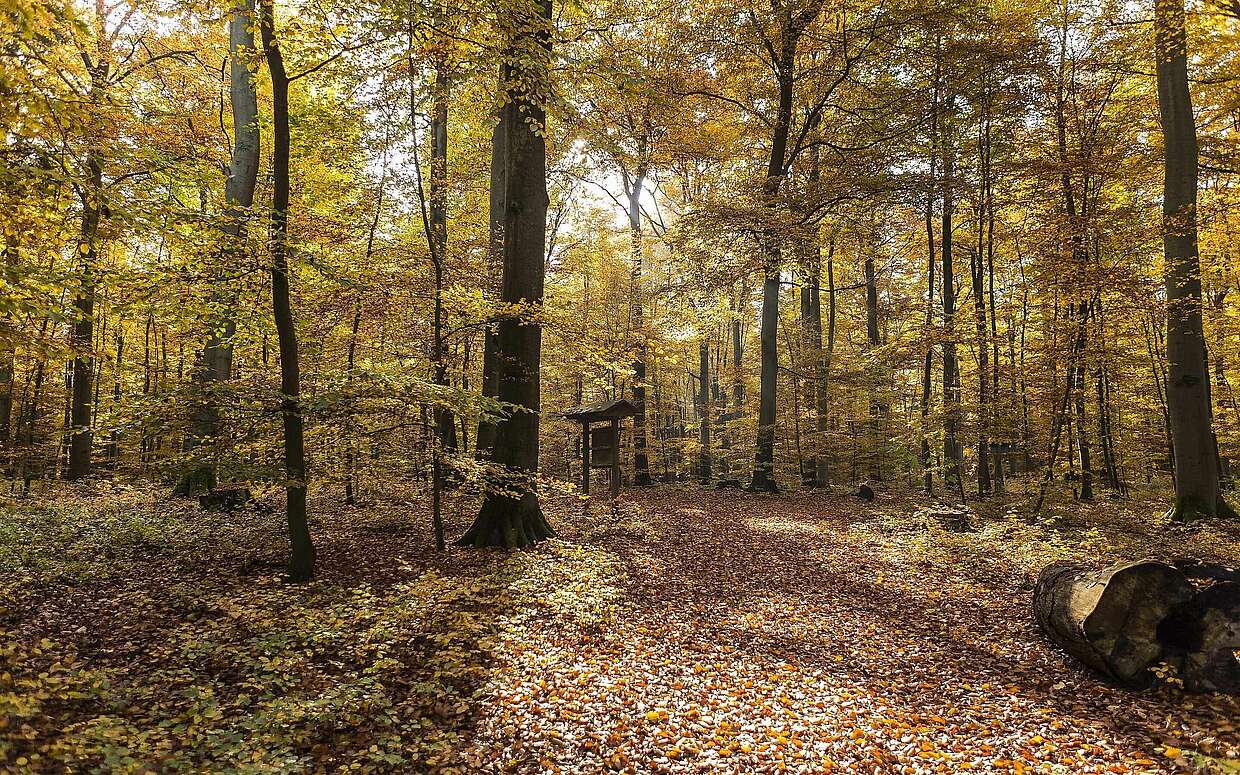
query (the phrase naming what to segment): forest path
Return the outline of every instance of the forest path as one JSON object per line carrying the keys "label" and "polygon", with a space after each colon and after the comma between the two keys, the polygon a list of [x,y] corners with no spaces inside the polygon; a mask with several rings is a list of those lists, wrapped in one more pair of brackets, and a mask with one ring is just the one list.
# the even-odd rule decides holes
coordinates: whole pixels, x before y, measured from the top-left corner
{"label": "forest path", "polygon": [[[1165,686],[1140,695],[1106,686],[1070,665],[1041,638],[1029,613],[1030,569],[1042,561],[1036,556],[1004,556],[1027,551],[1029,541],[1055,554],[1041,528],[1023,534],[1017,522],[998,522],[975,534],[952,534],[917,524],[916,503],[884,497],[870,507],[851,497],[813,493],[776,496],[660,488],[626,492],[615,512],[596,499],[589,517],[578,506],[555,511],[564,540],[599,546],[619,559],[615,585],[606,614],[583,621],[554,616],[505,634],[501,665],[493,671],[469,760],[482,770],[535,772],[961,772],[1142,773],[1208,770],[1240,748],[1240,703],[1219,697],[1204,701]],[[1100,536],[1109,553],[1124,557],[1126,544]]]}
{"label": "forest path", "polygon": [[[1097,563],[1148,555],[1240,561],[1240,524],[1221,522],[1174,529],[1155,519],[1165,493],[1086,506],[1053,500],[1039,520],[992,498],[972,533],[946,533],[924,510],[928,501],[882,492],[873,505],[845,495],[803,491],[770,496],[680,486],[624,491],[617,507],[546,492],[543,506],[561,538],[528,551],[434,550],[426,501],[413,485],[348,509],[325,487],[311,503],[320,574],[311,585],[288,585],[283,572],[288,549],[276,492],[266,494],[262,509],[210,515],[160,489],[101,482],[0,502],[0,772],[141,772],[598,773],[957,773],[1228,773],[1240,747],[1238,698],[1186,695],[1169,684],[1138,694],[1107,687],[1072,665],[1043,641],[1028,610],[1033,577],[1042,565],[1071,556]],[[457,491],[448,500],[449,535],[459,535],[473,516],[478,497]]]}

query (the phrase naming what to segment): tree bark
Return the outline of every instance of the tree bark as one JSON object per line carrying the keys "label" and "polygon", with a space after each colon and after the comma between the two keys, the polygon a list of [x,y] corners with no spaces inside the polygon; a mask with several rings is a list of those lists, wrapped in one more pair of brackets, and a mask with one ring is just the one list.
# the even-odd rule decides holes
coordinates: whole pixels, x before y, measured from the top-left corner
{"label": "tree bark", "polygon": [[[763,230],[761,240],[764,257],[763,299],[760,332],[760,394],[756,449],[750,489],[757,492],[778,492],[778,486],[774,474],[778,356],[777,333],[781,270],[781,236],[776,228],[769,226]],[[778,89],[778,103],[761,202],[765,208],[773,209],[789,164],[788,143],[791,126],[795,80],[795,57],[800,36],[821,10],[818,5],[812,5],[794,17],[789,9],[780,6],[780,35],[778,55],[772,62]]]}
{"label": "tree bark", "polygon": [[[879,323],[877,277],[875,259],[879,238],[876,225],[872,223],[871,240],[865,252],[863,263],[866,297],[867,345],[871,353],[881,345],[881,340]],[[885,371],[877,361],[874,365],[876,373],[872,375],[870,389],[871,394],[870,405],[871,436],[874,443],[874,479],[880,482],[883,478],[882,465],[884,453],[886,419],[888,408],[882,395],[885,379]]]}
{"label": "tree bark", "polygon": [[974,301],[976,341],[978,364],[978,412],[977,483],[979,496],[989,495],[992,489],[990,459],[990,432],[992,389],[988,335],[985,280],[986,264],[985,260],[986,228],[992,217],[990,169],[991,141],[987,98],[983,97],[984,114],[979,129],[979,201],[977,223],[978,237],[977,248],[971,257],[971,276]]}
{"label": "tree bark", "polygon": [[[233,148],[225,185],[225,219],[222,226],[224,255],[238,259],[243,255],[249,215],[257,179],[260,144],[257,98],[252,72],[246,59],[255,49],[254,32],[254,0],[241,0],[233,10],[229,21],[230,101],[233,123]],[[218,399],[213,393],[213,384],[231,380],[233,365],[232,337],[235,333],[235,320],[231,310],[227,310],[221,323],[212,322],[212,330],[195,366],[195,381],[203,394],[192,421],[191,431],[184,439],[183,452],[218,438],[221,422]],[[217,482],[217,468],[213,463],[200,463],[184,474],[176,487],[176,494],[189,495],[214,489]]]}
{"label": "tree bark", "polygon": [[633,331],[636,338],[636,355],[633,365],[633,403],[637,411],[633,420],[634,464],[634,483],[638,486],[649,486],[652,482],[649,471],[646,428],[646,345],[642,286],[643,256],[640,200],[647,171],[644,164],[637,168],[628,184],[627,203],[631,243],[631,278],[630,285]]}
{"label": "tree bark", "polygon": [[827,487],[830,483],[829,469],[830,453],[827,437],[829,426],[829,404],[827,399],[832,362],[835,347],[837,310],[834,268],[834,258],[836,246],[836,239],[833,232],[829,241],[826,265],[828,288],[827,340],[825,349],[819,361],[819,402],[817,408],[817,429],[822,439],[822,448],[818,456],[816,477],[820,487]]}
{"label": "tree bark", "polygon": [[710,360],[709,341],[703,336],[699,343],[699,439],[700,447],[698,473],[701,484],[710,484],[712,476],[711,430]]}
{"label": "tree bark", "polygon": [[1177,568],[1161,563],[1147,561],[1113,566],[1100,571],[1079,564],[1056,563],[1043,570],[1035,586],[1033,606],[1037,620],[1048,637],[1088,667],[1125,686],[1141,688],[1149,685],[1153,677],[1148,668],[1164,654],[1164,646],[1158,638],[1158,626],[1174,608],[1194,597],[1192,586]]}
{"label": "tree bark", "polygon": [[[507,139],[506,126],[501,116],[492,133],[492,154],[490,174],[489,223],[489,255],[492,265],[502,270],[504,259],[504,221],[506,209],[507,183]],[[484,332],[482,375],[482,393],[484,397],[497,399],[499,394],[499,366],[496,350],[496,322],[490,319]],[[486,417],[480,417],[475,438],[475,458],[480,461],[490,460],[495,441],[497,423]],[[505,77],[501,67],[500,81]]]}
{"label": "tree bark", "polygon": [[92,355],[94,334],[95,274],[98,258],[98,233],[102,212],[102,167],[93,152],[88,154],[87,164],[90,178],[82,195],[83,213],[79,237],[79,246],[82,265],[79,287],[74,300],[74,317],[71,340],[75,353],[71,366],[72,386],[70,401],[68,459],[64,477],[69,480],[78,480],[90,475],[92,451],[92,386],[94,371],[94,360]]}
{"label": "tree bark", "polygon": [[1169,368],[1167,398],[1175,462],[1175,502],[1169,514],[1176,520],[1186,521],[1199,516],[1235,515],[1222,498],[1212,434],[1202,321],[1201,283],[1197,239],[1198,146],[1188,82],[1185,13],[1183,0],[1155,0],[1155,29],[1159,109],[1165,148],[1163,209],[1163,233],[1167,303],[1167,356]]}
{"label": "tree bark", "polygon": [[277,329],[280,363],[287,505],[287,520],[291,551],[289,570],[290,580],[300,583],[311,580],[314,575],[315,552],[309,531],[306,510],[307,477],[304,446],[304,431],[300,403],[300,375],[298,346],[290,292],[290,281],[287,257],[287,229],[290,188],[289,165],[290,143],[289,120],[289,82],[276,38],[272,0],[262,0],[260,29],[272,82],[273,102],[273,140],[271,238],[273,315]]}
{"label": "tree bark", "polygon": [[[434,377],[437,385],[448,386],[444,324],[443,291],[445,279],[448,238],[448,129],[449,105],[451,96],[450,65],[442,53],[437,53],[435,64],[435,77],[430,131],[431,135],[431,155],[429,193],[429,245],[434,274],[434,323],[433,346]],[[456,451],[457,443],[453,413],[445,407],[437,406],[435,410],[435,421],[439,446],[446,452]],[[444,5],[439,12],[441,25],[447,12]],[[439,470],[438,475],[441,482],[443,472]]]}
{"label": "tree bark", "polygon": [[545,110],[550,74],[552,1],[545,0],[533,5],[518,4],[505,22],[511,56],[505,63],[501,85],[507,95],[499,115],[506,141],[499,166],[492,169],[494,189],[497,172],[503,179],[503,285],[500,300],[521,310],[518,314],[508,312],[497,322],[495,343],[499,400],[517,407],[497,424],[492,460],[506,469],[502,487],[490,487],[472,527],[457,541],[458,545],[520,547],[535,544],[554,535],[542,512],[536,488],[539,452],[541,306],[543,297],[546,214],[549,203],[546,183]]}
{"label": "tree bark", "polygon": [[945,467],[943,475],[945,490],[959,494],[963,500],[963,485],[961,477],[962,451],[958,438],[960,419],[960,377],[954,329],[954,318],[956,311],[956,292],[954,274],[952,233],[954,208],[954,140],[947,113],[951,111],[949,98],[942,124],[943,184],[943,196],[941,222],[942,291],[943,325],[943,379],[944,425],[943,455]]}

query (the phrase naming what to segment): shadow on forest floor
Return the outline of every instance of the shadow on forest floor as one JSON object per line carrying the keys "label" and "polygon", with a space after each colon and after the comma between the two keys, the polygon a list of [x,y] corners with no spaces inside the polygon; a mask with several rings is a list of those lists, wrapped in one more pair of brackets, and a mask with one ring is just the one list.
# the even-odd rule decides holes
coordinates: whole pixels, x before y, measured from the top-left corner
{"label": "shadow on forest floor", "polygon": [[[990,518],[974,533],[954,534],[918,523],[913,514],[925,502],[888,496],[870,506],[850,497],[809,493],[768,496],[694,489],[626,492],[615,515],[599,509],[564,532],[569,541],[603,534],[602,544],[623,559],[625,604],[608,630],[588,639],[566,642],[562,633],[539,634],[514,657],[519,666],[500,675],[533,676],[493,688],[493,696],[538,700],[535,712],[501,712],[490,722],[491,744],[532,773],[535,759],[580,771],[637,763],[637,768],[748,772],[841,767],[881,772],[1027,768],[1066,772],[1161,772],[1235,754],[1240,706],[1233,698],[1192,698],[1167,685],[1140,695],[1104,685],[1069,664],[1043,641],[1028,611],[1031,570],[1073,553],[1097,561],[1194,548],[1183,537],[1161,539],[1135,528],[1113,545],[1107,543],[1116,515],[1106,515],[1096,536],[1048,519]],[[496,723],[525,730],[520,745],[495,734]],[[1212,555],[1238,548],[1202,535]]]}
{"label": "shadow on forest floor", "polygon": [[[312,505],[320,578],[304,588],[283,584],[284,537],[278,514],[201,515],[191,504],[136,487],[97,493],[75,490],[5,506],[0,537],[0,674],[0,769],[34,770],[299,771],[349,767],[376,772],[631,772],[922,771],[1169,772],[1235,756],[1240,707],[1234,699],[1185,695],[1169,684],[1139,695],[1100,684],[1046,645],[1028,613],[1031,574],[1050,561],[1076,555],[1097,562],[1142,555],[1197,554],[1235,562],[1240,548],[1233,526],[1209,525],[1172,533],[1147,518],[1145,503],[1053,504],[1043,519],[1007,515],[998,500],[981,506],[975,533],[949,534],[916,514],[927,502],[885,492],[871,505],[847,496],[808,492],[769,496],[691,488],[627,490],[617,505],[549,495],[545,509],[563,538],[531,552],[433,551],[424,502],[410,495],[347,510],[321,499]],[[450,535],[464,529],[476,503],[455,496],[447,511]]]}

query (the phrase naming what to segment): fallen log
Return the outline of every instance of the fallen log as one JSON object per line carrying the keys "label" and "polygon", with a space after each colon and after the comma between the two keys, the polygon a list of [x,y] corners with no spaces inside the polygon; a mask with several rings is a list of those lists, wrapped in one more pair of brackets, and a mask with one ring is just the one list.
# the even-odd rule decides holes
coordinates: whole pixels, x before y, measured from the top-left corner
{"label": "fallen log", "polygon": [[1152,682],[1152,668],[1163,662],[1172,666],[1188,691],[1240,692],[1240,584],[1236,570],[1212,563],[1178,560],[1172,565],[1151,561],[1123,564],[1100,570],[1073,563],[1058,563],[1043,569],[1034,588],[1034,613],[1041,627],[1051,640],[1095,671],[1123,685],[1140,689]]}
{"label": "fallen log", "polygon": [[1175,666],[1186,688],[1191,691],[1211,691],[1240,693],[1240,660],[1235,652],[1240,648],[1240,582],[1226,581],[1209,586],[1197,593],[1188,601],[1174,608],[1158,627],[1158,636],[1167,651],[1167,661]]}
{"label": "fallen log", "polygon": [[1167,647],[1158,637],[1159,626],[1173,609],[1194,598],[1194,587],[1177,568],[1161,562],[1143,561],[1116,565],[1100,570],[1074,563],[1056,563],[1042,570],[1034,589],[1033,606],[1036,619],[1049,638],[1087,666],[1119,684],[1134,688],[1145,688],[1154,678],[1149,668],[1163,658]]}

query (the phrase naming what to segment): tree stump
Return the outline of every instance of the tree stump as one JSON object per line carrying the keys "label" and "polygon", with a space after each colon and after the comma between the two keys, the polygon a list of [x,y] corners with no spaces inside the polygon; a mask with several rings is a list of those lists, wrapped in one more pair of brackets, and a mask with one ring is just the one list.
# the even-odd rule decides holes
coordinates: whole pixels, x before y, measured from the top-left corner
{"label": "tree stump", "polygon": [[228,488],[217,488],[199,496],[200,508],[205,511],[231,513],[244,507],[252,501],[252,494],[248,488],[240,487],[230,487]]}
{"label": "tree stump", "polygon": [[1160,562],[1143,561],[1116,565],[1100,570],[1073,563],[1056,563],[1043,570],[1035,586],[1033,604],[1036,619],[1049,638],[1088,667],[1124,686],[1141,689],[1149,685],[1153,677],[1149,668],[1163,658],[1166,648],[1158,637],[1159,626],[1174,608],[1193,599],[1193,586],[1177,568]]}
{"label": "tree stump", "polygon": [[920,512],[924,519],[933,521],[948,532],[959,533],[971,532],[974,528],[970,513],[966,510],[942,507],[929,509]]}

